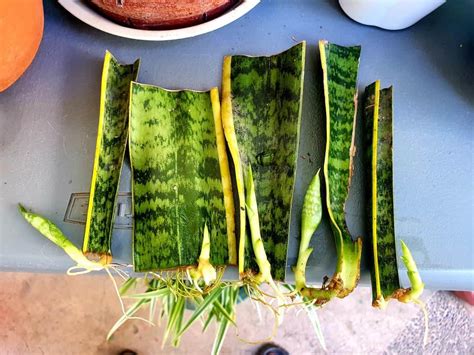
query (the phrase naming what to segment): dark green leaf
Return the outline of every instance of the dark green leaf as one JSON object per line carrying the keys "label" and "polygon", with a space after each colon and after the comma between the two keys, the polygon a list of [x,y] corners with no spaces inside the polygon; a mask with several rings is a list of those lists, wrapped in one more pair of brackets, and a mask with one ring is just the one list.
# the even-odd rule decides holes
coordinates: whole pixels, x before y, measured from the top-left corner
{"label": "dark green leaf", "polygon": [[[266,57],[232,56],[224,59],[222,118],[224,129],[235,169],[236,186],[239,198],[239,205],[241,212],[245,207],[245,198],[242,167],[252,164],[253,169],[261,233],[274,280],[284,280],[292,200],[294,187],[299,138],[305,58],[305,43],[303,42],[280,54]],[[250,252],[250,245],[246,246],[245,213],[239,213],[240,231],[239,261],[249,263],[244,267],[258,273],[258,265],[251,263],[252,258],[244,258],[242,254]],[[240,265],[239,271],[243,272],[244,266]]]}
{"label": "dark green leaf", "polygon": [[345,219],[345,205],[348,195],[353,169],[353,160],[355,152],[354,139],[354,134],[357,94],[357,76],[361,49],[359,46],[345,47],[323,41],[319,41],[319,45],[324,79],[324,88],[326,111],[326,130],[327,138],[324,171],[326,186],[326,203],[330,219],[336,246],[338,258],[335,275],[342,280],[342,289],[338,291],[338,296],[343,297],[354,289],[359,279],[360,271],[360,261],[362,246],[361,238],[354,242],[348,230]]}
{"label": "dark green leaf", "polygon": [[225,206],[221,177],[211,96],[211,92],[171,91],[148,85],[133,83],[131,89],[130,126],[130,151],[132,175],[132,188],[134,208],[134,234],[133,239],[134,267],[136,271],[160,270],[197,264],[205,223],[209,228],[211,244],[210,262],[214,265],[226,265],[228,258],[228,243]]}
{"label": "dark green leaf", "polygon": [[139,60],[129,65],[122,65],[107,51],[105,56],[102,77],[99,124],[88,210],[84,238],[83,251],[103,255],[110,254],[112,232],[114,221],[116,200],[128,133],[128,116],[130,83],[138,77]]}

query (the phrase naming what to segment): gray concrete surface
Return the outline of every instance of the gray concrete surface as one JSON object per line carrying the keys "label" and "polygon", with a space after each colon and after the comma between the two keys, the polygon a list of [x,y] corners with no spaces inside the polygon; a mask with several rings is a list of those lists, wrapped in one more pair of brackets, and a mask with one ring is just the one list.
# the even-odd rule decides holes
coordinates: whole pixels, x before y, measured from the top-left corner
{"label": "gray concrete surface", "polygon": [[[109,329],[122,313],[109,278],[91,275],[71,277],[53,274],[0,273],[0,354],[115,354],[124,349],[131,349],[141,354],[207,354],[211,351],[215,328],[210,328],[205,335],[201,333],[200,325],[193,327],[183,339],[179,350],[169,347],[161,348],[163,330],[138,321],[130,321],[117,332],[112,341],[106,342],[105,337]],[[346,299],[333,301],[318,312],[329,354],[359,353],[382,354],[424,353],[429,354],[472,354],[474,350],[472,307],[444,292],[431,293],[427,291],[424,296],[430,316],[430,336],[428,345],[423,349],[422,345],[423,323],[421,311],[414,305],[391,303],[384,312],[370,307],[371,289],[360,287]],[[292,354],[324,354],[323,350],[319,344],[304,313],[290,311],[286,316],[273,341],[283,346]],[[263,312],[262,321],[258,319],[253,304],[246,302],[238,306],[239,337],[251,340],[263,339],[270,334],[273,323],[272,315]],[[222,350],[222,354],[252,354],[257,346],[240,341],[234,329],[230,329]]]}

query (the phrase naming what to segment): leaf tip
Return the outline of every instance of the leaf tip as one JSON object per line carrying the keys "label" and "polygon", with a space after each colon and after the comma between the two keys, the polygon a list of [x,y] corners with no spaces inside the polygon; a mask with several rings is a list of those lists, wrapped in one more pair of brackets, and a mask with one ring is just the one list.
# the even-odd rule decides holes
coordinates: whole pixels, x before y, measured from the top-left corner
{"label": "leaf tip", "polygon": [[25,217],[26,217],[26,215],[28,212],[24,206],[20,203],[18,203],[18,209],[21,214]]}

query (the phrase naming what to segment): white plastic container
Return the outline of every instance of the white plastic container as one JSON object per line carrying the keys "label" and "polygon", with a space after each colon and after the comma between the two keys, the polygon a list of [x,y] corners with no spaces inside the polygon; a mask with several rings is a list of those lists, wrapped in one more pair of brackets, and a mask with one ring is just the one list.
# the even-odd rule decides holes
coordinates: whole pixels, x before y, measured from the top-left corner
{"label": "white plastic container", "polygon": [[398,30],[406,28],[414,24],[447,1],[445,0],[339,0],[339,4],[343,10],[349,17],[358,22],[367,25],[371,25],[390,30]]}

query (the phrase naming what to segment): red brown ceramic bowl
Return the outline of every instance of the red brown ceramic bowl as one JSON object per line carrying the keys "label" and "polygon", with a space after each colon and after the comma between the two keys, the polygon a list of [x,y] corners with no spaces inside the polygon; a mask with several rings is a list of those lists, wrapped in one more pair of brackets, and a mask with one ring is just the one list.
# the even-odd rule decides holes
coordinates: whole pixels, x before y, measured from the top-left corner
{"label": "red brown ceramic bowl", "polygon": [[137,29],[154,30],[162,30],[182,28],[199,24],[216,18],[240,3],[242,0],[87,0],[88,4],[107,18],[121,25]]}

